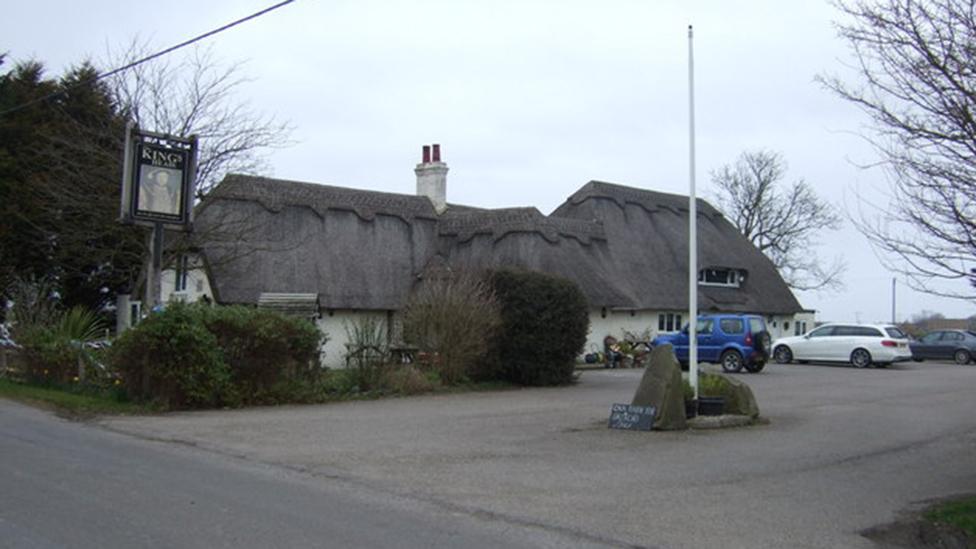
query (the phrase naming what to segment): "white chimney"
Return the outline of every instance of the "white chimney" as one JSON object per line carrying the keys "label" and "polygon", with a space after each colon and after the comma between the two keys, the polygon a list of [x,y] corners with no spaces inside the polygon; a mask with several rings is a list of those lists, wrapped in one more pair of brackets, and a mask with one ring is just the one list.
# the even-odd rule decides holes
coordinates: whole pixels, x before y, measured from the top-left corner
{"label": "white chimney", "polygon": [[446,177],[448,170],[446,163],[440,161],[440,144],[434,144],[433,147],[424,144],[422,162],[416,166],[415,171],[417,178],[417,195],[427,197],[432,203],[437,213],[442,213],[447,209],[446,198]]}

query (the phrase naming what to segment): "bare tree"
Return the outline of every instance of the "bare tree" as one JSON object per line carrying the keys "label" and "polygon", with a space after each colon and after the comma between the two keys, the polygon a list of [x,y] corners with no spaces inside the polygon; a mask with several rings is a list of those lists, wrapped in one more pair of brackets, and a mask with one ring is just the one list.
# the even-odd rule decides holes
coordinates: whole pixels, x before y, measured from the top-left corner
{"label": "bare tree", "polygon": [[826,267],[812,250],[818,243],[815,238],[817,231],[824,229],[839,229],[842,217],[832,211],[831,206],[819,199],[811,187],[802,179],[796,180],[787,189],[782,187],[787,165],[779,153],[761,150],[742,153],[733,165],[727,165],[712,173],[712,181],[717,189],[718,204],[729,220],[761,251],[771,260],[791,288],[799,290],[822,290],[837,289],[842,286],[841,276],[846,267],[839,257]]}
{"label": "bare tree", "polygon": [[[251,80],[243,75],[243,63],[221,64],[210,47],[194,48],[184,57],[164,57],[135,67],[114,77],[109,84],[111,92],[122,113],[144,129],[181,136],[198,135],[199,143],[196,182],[197,199],[204,198],[229,173],[258,174],[270,170],[265,157],[270,150],[290,145],[291,125],[254,111],[247,102],[238,99],[238,91]],[[266,230],[261,222],[223,213],[209,215],[196,224],[192,234],[173,233],[168,236],[164,268],[171,267],[173,261],[184,254],[197,252],[206,243],[221,242],[219,253],[207,257],[210,267],[223,262],[237,260],[257,250],[259,246],[244,246]],[[126,65],[147,55],[152,48],[136,39],[121,53],[110,53],[110,66]],[[142,270],[133,282],[136,289],[144,284],[146,272]]]}
{"label": "bare tree", "polygon": [[[265,154],[271,149],[290,145],[291,125],[257,113],[244,101],[237,100],[235,93],[250,80],[242,75],[242,62],[223,65],[215,58],[211,47],[193,49],[187,56],[174,61],[167,57],[137,66],[114,77],[110,84],[113,95],[126,114],[143,129],[183,136],[196,134],[201,141],[197,169],[197,196],[206,195],[226,174],[231,172],[255,174],[268,170]],[[146,56],[149,46],[134,40],[123,54],[110,55],[113,66],[121,66]]]}
{"label": "bare tree", "polygon": [[445,383],[454,384],[471,372],[477,360],[487,352],[493,336],[501,327],[500,305],[489,285],[475,274],[467,272],[453,272],[446,269],[438,272],[431,270],[409,299],[402,312],[404,338],[432,356],[432,364]]}
{"label": "bare tree", "polygon": [[913,288],[929,293],[976,301],[970,284],[945,285],[938,282],[966,280],[976,262],[976,89],[976,0],[879,0],[836,3],[845,18],[837,27],[853,55],[857,84],[849,84],[834,76],[820,76],[819,81],[828,89],[861,108],[870,117],[865,138],[877,149],[891,186],[889,203],[878,205],[862,200],[864,207],[855,220],[858,229],[868,237],[890,269],[905,274]]}

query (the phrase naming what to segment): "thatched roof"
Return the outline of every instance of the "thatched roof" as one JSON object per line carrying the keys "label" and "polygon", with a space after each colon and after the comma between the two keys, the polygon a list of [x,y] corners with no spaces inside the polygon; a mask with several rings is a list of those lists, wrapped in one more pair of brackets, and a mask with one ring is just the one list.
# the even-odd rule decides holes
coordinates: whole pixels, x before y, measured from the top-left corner
{"label": "thatched roof", "polygon": [[[688,283],[688,197],[649,191],[603,182],[591,181],[575,193],[552,213],[552,217],[602,220],[607,236],[607,247],[614,264],[615,280],[623,292],[634,296],[636,308],[682,309],[687,307]],[[702,199],[698,199],[698,265],[700,269],[715,267],[735,269],[746,272],[746,279],[736,288],[699,286],[699,309],[706,310],[793,314],[802,308],[769,259],[756,248],[717,210]]]}
{"label": "thatched roof", "polygon": [[[687,306],[687,198],[598,182],[589,182],[548,217],[534,208],[483,209],[452,205],[439,216],[427,198],[247,176],[228,176],[200,205],[195,219],[201,246],[209,260],[215,296],[220,302],[255,303],[261,293],[316,293],[324,308],[390,310],[400,309],[420,275],[433,264],[465,269],[520,267],[560,275],[577,282],[593,307],[679,310]],[[701,288],[700,308],[788,314],[802,309],[771,264],[724,217],[704,201],[699,201],[699,267],[716,266],[741,269],[749,273],[740,288]]]}

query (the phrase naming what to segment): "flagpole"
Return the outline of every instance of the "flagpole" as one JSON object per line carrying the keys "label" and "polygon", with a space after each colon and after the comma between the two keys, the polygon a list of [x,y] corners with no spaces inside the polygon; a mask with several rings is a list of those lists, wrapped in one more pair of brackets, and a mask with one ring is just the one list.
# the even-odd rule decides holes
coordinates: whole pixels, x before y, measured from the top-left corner
{"label": "flagpole", "polygon": [[697,315],[698,311],[697,294],[698,273],[697,256],[697,210],[695,156],[695,132],[693,27],[688,25],[689,120],[690,129],[689,136],[689,166],[690,170],[689,213],[689,264],[688,277],[689,299],[689,328],[688,332],[689,342],[689,381],[694,390],[695,399],[698,399],[698,359],[697,336]]}

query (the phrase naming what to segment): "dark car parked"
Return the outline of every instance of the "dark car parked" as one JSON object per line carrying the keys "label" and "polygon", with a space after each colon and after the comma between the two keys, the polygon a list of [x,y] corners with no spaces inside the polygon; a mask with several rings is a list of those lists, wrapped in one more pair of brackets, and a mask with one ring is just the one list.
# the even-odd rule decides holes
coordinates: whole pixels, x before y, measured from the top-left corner
{"label": "dark car parked", "polygon": [[942,330],[929,333],[915,341],[910,342],[909,346],[914,360],[919,361],[927,359],[942,360],[952,360],[961,365],[970,364],[976,356],[976,333],[962,330]]}

